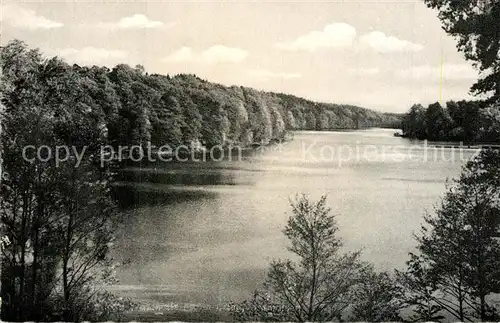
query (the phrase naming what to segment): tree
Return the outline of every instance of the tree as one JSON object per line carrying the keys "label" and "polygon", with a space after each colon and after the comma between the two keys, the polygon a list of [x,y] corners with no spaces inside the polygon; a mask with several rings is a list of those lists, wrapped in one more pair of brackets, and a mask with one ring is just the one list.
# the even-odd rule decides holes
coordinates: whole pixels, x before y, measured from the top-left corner
{"label": "tree", "polygon": [[248,115],[243,102],[239,100],[235,101],[231,100],[225,105],[225,109],[227,113],[230,125],[229,133],[227,135],[228,139],[229,139],[233,142],[240,142],[242,138],[243,130],[248,122]]}
{"label": "tree", "polygon": [[108,269],[111,265],[108,255],[109,247],[113,240],[114,226],[118,223],[113,203],[109,195],[109,178],[102,178],[101,174],[95,171],[93,159],[86,159],[77,167],[71,164],[59,170],[64,181],[60,183],[60,189],[66,193],[61,196],[60,204],[63,208],[55,231],[56,239],[59,243],[62,272],[62,296],[56,301],[61,303],[63,309],[61,318],[65,321],[77,321],[88,319],[88,316],[97,314],[87,310],[89,299],[93,299],[93,293],[102,296],[102,291],[92,289],[92,285],[106,283],[108,279]]}
{"label": "tree", "polygon": [[400,321],[402,320],[399,314],[402,306],[401,297],[401,291],[395,280],[386,272],[375,272],[372,265],[367,265],[361,272],[359,282],[354,289],[353,297],[354,301],[351,310],[350,321],[384,322],[391,321]]}
{"label": "tree", "polygon": [[426,137],[425,128],[425,109],[422,105],[418,104],[414,104],[410,109],[410,110],[403,118],[402,122],[402,126],[403,134],[408,137],[413,138],[423,139]]}
{"label": "tree", "polygon": [[309,130],[317,130],[317,122],[316,115],[312,109],[310,109],[310,110],[306,112],[305,117],[306,129]]}
{"label": "tree", "polygon": [[500,102],[500,62],[499,58],[500,48],[500,25],[497,18],[500,17],[500,2],[497,0],[464,0],[460,1],[452,0],[424,0],[428,7],[439,10],[438,16],[443,25],[443,29],[449,34],[458,39],[457,47],[459,51],[463,52],[466,59],[473,61],[475,65],[484,75],[472,86],[472,91],[478,94],[489,94],[489,102]]}
{"label": "tree", "polygon": [[[2,300],[2,319],[16,321],[33,321],[52,320],[79,321],[85,319],[106,319],[97,312],[102,310],[104,302],[98,296],[104,295],[96,286],[100,276],[107,277],[108,265],[107,252],[114,228],[113,207],[109,190],[109,170],[98,168],[97,160],[100,145],[105,143],[106,137],[102,128],[105,116],[97,96],[93,91],[99,87],[79,66],[69,66],[57,58],[43,60],[38,52],[30,50],[23,43],[13,42],[1,49],[1,66],[6,73],[1,78],[6,86],[2,88],[3,120],[1,137],[4,165],[1,184],[0,214],[3,226],[11,244],[2,249]],[[27,160],[23,155],[23,148],[28,146],[71,147],[66,161],[58,165],[53,158]],[[87,148],[84,158],[77,168],[73,148],[81,153],[83,146]],[[51,157],[46,153],[41,157]]]}
{"label": "tree", "polygon": [[274,106],[270,108],[270,109],[272,128],[272,133],[273,139],[277,140],[281,140],[284,138],[285,132],[285,122],[280,112],[277,107]]}
{"label": "tree", "polygon": [[276,322],[295,321],[296,317],[289,306],[283,305],[282,301],[275,295],[265,290],[256,290],[250,299],[242,302],[238,304],[233,302],[229,302],[229,311],[233,319],[238,322],[258,321],[267,322]]}
{"label": "tree", "polygon": [[179,145],[183,142],[182,134],[182,130],[184,122],[181,108],[177,98],[173,94],[166,92],[161,97],[155,106],[154,115],[152,119],[152,131],[151,142],[158,147],[168,144],[172,147],[175,147]]}
{"label": "tree", "polygon": [[449,137],[453,140],[457,140],[465,142],[472,142],[479,139],[478,136],[480,124],[480,107],[478,101],[467,101],[463,100],[458,102],[450,101],[446,103],[446,110],[452,119],[453,127],[450,132]]}
{"label": "tree", "polygon": [[481,141],[486,142],[500,142],[500,109],[497,107],[488,107],[481,110],[480,115],[481,124],[480,129],[478,136]]}
{"label": "tree", "polygon": [[134,69],[124,64],[118,64],[109,74],[109,78],[114,85],[120,101],[120,109],[118,112],[119,117],[116,125],[120,128],[115,131],[119,134],[118,144],[123,145],[133,144],[136,145],[144,145],[151,141],[151,127],[150,118],[151,104],[159,94],[150,87],[144,83],[144,79],[148,77],[143,75],[141,69]]}
{"label": "tree", "polygon": [[286,114],[285,119],[286,123],[286,127],[291,130],[295,130],[297,126],[296,123],[294,115],[293,115],[292,111],[287,111]]}
{"label": "tree", "polygon": [[[229,131],[229,122],[226,111],[222,108],[222,103],[218,101],[208,93],[200,90],[195,90],[190,94],[194,104],[199,107],[199,112],[202,118],[200,131],[202,140],[204,145],[211,147],[222,144],[225,136]],[[186,122],[189,123],[188,119]]]}
{"label": "tree", "polygon": [[249,123],[252,130],[254,142],[260,144],[267,144],[271,140],[273,133],[273,128],[270,111],[269,111],[268,107],[262,97],[261,94],[253,90],[248,90],[246,93],[246,97],[249,103],[247,106],[251,111],[249,114]]}
{"label": "tree", "polygon": [[340,249],[343,243],[337,237],[337,228],[334,216],[329,215],[331,209],[326,206],[326,196],[313,203],[307,196],[303,195],[291,202],[293,213],[289,218],[284,233],[291,243],[289,249],[298,260],[278,260],[272,262],[262,290],[256,293],[253,300],[242,304],[242,308],[240,312],[255,313],[256,316],[245,318],[249,320],[265,320],[269,316],[259,316],[260,310],[267,308],[278,310],[278,314],[273,316],[282,320],[305,321],[329,321],[342,318],[344,312],[351,303],[355,284],[359,281],[359,272],[363,265],[359,260],[359,253],[341,254]]}
{"label": "tree", "polygon": [[[424,228],[419,241],[420,254],[413,257],[406,277],[411,281],[427,282],[428,296],[446,311],[461,320],[469,316],[468,309],[482,320],[495,318],[493,311],[486,298],[489,294],[498,292],[498,246],[498,183],[494,180],[498,175],[498,151],[484,151],[476,158],[467,164],[460,178],[448,192],[435,217],[426,217],[426,222],[429,228]],[[429,7],[437,9],[445,31],[458,39],[458,48],[482,73],[482,78],[471,88],[474,93],[489,95],[487,102],[499,103],[500,98],[500,62],[499,58],[500,40],[500,26],[497,21],[500,14],[500,2],[493,0],[480,1],[474,0],[457,1],[453,0],[424,0]],[[495,113],[490,113],[496,108],[491,107],[489,111],[480,111],[482,122],[478,138],[485,140],[497,137]],[[439,294],[448,294],[448,297],[438,298]],[[469,119],[464,122],[474,124],[474,120]],[[423,290],[422,284],[413,284]],[[460,130],[465,133],[465,127]],[[424,268],[419,271],[414,268]]]}
{"label": "tree", "polygon": [[465,249],[468,259],[466,276],[467,284],[471,291],[471,295],[476,298],[473,307],[477,316],[482,320],[499,319],[486,298],[489,294],[500,292],[500,169],[500,150],[483,150],[479,156],[467,164],[461,176],[453,193],[457,199],[454,211],[461,211],[465,224],[463,230],[467,245]]}
{"label": "tree", "polygon": [[497,319],[495,310],[487,299],[489,295],[500,292],[500,203],[500,166],[498,162],[500,155],[499,150],[483,150],[480,155],[466,164],[459,179],[455,180],[449,188],[435,216],[427,215],[420,235],[417,239],[419,255],[413,255],[407,273],[403,275],[411,291],[420,296],[411,304],[421,306],[421,299],[426,297],[442,309],[462,321],[478,318],[483,321]]}
{"label": "tree", "polygon": [[436,299],[437,287],[432,271],[428,269],[428,264],[424,262],[417,256],[410,253],[411,258],[407,263],[407,268],[405,272],[396,271],[397,281],[402,290],[401,299],[406,306],[410,309],[412,314],[406,319],[411,322],[435,322],[440,321],[445,318],[442,314],[443,306],[439,305],[439,299]]}
{"label": "tree", "polygon": [[197,106],[193,102],[189,96],[183,93],[180,103],[183,108],[183,119],[184,119],[182,131],[183,135],[183,144],[190,144],[194,141],[200,141],[201,137],[202,117]]}
{"label": "tree", "polygon": [[447,135],[449,131],[451,123],[451,119],[449,116],[440,104],[437,102],[429,105],[425,112],[426,139],[433,140],[447,139]]}

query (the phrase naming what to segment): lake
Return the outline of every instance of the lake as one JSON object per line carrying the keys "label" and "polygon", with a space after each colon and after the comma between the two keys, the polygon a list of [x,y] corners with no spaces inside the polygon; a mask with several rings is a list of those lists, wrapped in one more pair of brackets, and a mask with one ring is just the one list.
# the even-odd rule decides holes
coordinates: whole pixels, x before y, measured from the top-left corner
{"label": "lake", "polygon": [[154,308],[164,304],[222,304],[227,301],[245,299],[263,281],[268,264],[272,259],[289,256],[282,230],[290,213],[289,201],[295,194],[306,193],[316,198],[326,193],[333,212],[336,216],[345,251],[362,250],[362,258],[373,263],[379,269],[402,268],[415,245],[412,233],[417,232],[425,212],[432,212],[445,190],[446,179],[458,176],[462,165],[474,154],[476,150],[436,149],[423,142],[394,137],[394,129],[371,129],[356,131],[332,132],[295,132],[293,141],[252,150],[238,151],[220,161],[161,163],[127,166],[123,171],[118,185],[124,220],[114,247],[113,257],[122,264],[116,273],[121,283],[112,289]]}

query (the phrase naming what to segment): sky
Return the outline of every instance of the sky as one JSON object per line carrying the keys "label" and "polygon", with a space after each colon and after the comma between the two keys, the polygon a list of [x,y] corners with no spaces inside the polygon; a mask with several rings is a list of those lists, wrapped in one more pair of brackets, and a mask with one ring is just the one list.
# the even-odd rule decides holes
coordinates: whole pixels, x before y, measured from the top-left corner
{"label": "sky", "polygon": [[170,74],[189,73],[210,81],[228,85],[243,85],[262,90],[288,93],[317,101],[356,105],[384,112],[406,112],[413,103],[427,104],[438,101],[470,99],[469,88],[478,77],[477,73],[456,49],[456,41],[442,30],[435,11],[426,7],[421,0],[378,1],[374,0],[354,1],[191,1],[187,2],[175,1],[3,1],[1,5],[1,44],[6,45],[10,39],[21,39],[31,47],[38,48],[48,56],[59,56],[68,62],[83,65],[103,65],[111,67],[119,63],[143,65],[148,73]]}

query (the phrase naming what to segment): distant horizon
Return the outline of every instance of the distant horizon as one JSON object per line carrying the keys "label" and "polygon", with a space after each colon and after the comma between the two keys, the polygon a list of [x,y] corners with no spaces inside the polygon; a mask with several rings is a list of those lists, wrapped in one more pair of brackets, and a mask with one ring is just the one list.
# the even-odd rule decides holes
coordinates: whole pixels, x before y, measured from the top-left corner
{"label": "distant horizon", "polygon": [[14,1],[2,1],[2,46],[14,39],[19,39],[48,56],[58,56],[70,64],[106,66],[111,67],[121,63],[132,66],[141,65],[151,74],[194,74],[203,79],[227,86],[244,86],[267,92],[284,93],[316,102],[357,106],[384,113],[404,113],[414,104],[419,103],[425,106],[431,103],[475,99],[469,92],[470,87],[478,77],[478,72],[457,52],[455,40],[442,30],[436,12],[426,7],[422,0],[389,2],[382,1],[302,2],[228,2],[222,1],[200,2],[157,2],[117,3],[110,1],[87,3],[72,1],[15,3]]}

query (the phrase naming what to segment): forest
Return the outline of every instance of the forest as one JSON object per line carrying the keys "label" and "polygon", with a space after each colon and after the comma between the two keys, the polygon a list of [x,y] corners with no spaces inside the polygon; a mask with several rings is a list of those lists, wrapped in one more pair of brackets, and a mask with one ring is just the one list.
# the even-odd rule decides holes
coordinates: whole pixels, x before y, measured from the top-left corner
{"label": "forest", "polygon": [[[109,69],[105,67],[69,65],[57,57],[47,59],[37,49],[30,49],[22,41],[13,41],[2,49],[3,82],[14,86],[9,92],[17,91],[21,86],[32,91],[49,100],[43,103],[46,107],[58,105],[62,113],[68,117],[82,112],[82,117],[97,123],[107,142],[113,145],[126,145],[150,143],[157,146],[168,144],[173,146],[198,141],[209,147],[221,143],[223,136],[230,141],[244,146],[254,143],[267,143],[273,140],[282,140],[287,130],[316,130],[349,129],[390,126],[399,123],[399,115],[381,113],[355,106],[314,102],[286,94],[259,91],[241,86],[228,87],[203,80],[194,75],[183,74],[172,76],[147,73],[141,65],[133,67],[121,64]],[[43,84],[46,88],[33,89],[26,78],[27,74],[35,78],[29,81]],[[60,127],[70,127],[62,123]],[[75,104],[62,105],[70,102]]]}
{"label": "forest", "polygon": [[495,143],[500,141],[500,129],[498,126],[500,119],[500,113],[497,107],[490,105],[483,101],[463,101],[448,101],[445,108],[438,102],[431,104],[426,108],[419,104],[413,105],[408,112],[403,116],[401,126],[404,137],[437,141],[453,141],[462,142],[467,144],[476,143]]}

